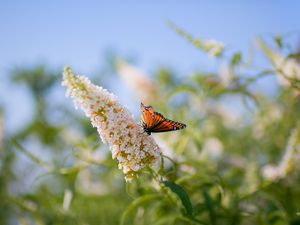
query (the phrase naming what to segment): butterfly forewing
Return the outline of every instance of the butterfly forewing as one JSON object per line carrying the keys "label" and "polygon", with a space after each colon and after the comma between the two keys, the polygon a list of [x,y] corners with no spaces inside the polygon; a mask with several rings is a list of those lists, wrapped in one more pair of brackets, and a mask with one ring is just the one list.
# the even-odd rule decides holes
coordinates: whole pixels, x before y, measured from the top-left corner
{"label": "butterfly forewing", "polygon": [[149,128],[153,126],[154,118],[154,111],[152,107],[150,106],[144,106],[142,102],[141,104],[142,118],[142,123],[144,128]]}

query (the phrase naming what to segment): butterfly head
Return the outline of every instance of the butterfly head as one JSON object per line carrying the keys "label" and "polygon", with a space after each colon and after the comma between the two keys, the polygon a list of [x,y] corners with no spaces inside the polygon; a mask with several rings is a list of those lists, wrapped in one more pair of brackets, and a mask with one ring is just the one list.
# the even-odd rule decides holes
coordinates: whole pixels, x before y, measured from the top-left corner
{"label": "butterfly head", "polygon": [[154,112],[153,107],[149,105],[150,106],[147,106],[142,103],[141,104],[141,112],[144,113],[148,113],[146,112],[151,113],[153,113]]}
{"label": "butterfly head", "polygon": [[142,103],[141,104],[141,109],[144,110],[149,110],[154,108],[151,106],[147,106]]}

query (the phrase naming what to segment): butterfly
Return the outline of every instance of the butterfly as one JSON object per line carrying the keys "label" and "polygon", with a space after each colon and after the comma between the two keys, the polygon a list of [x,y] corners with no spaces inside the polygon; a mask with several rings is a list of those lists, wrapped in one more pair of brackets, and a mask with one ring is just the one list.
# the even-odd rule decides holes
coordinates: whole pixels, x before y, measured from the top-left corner
{"label": "butterfly", "polygon": [[178,130],[183,129],[187,126],[185,124],[173,121],[166,118],[161,114],[155,111],[154,110],[152,106],[145,106],[142,102],[141,104],[141,112],[142,126],[145,132],[149,135],[153,132],[165,132]]}

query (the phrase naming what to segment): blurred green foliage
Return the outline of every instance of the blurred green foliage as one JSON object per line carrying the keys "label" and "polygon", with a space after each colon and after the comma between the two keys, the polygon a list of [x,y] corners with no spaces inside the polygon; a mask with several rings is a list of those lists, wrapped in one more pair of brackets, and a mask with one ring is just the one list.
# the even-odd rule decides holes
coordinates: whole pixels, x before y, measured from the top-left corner
{"label": "blurred green foliage", "polygon": [[[96,132],[82,113],[78,113],[70,103],[61,96],[59,100],[52,97],[61,87],[61,72],[55,72],[42,65],[12,71],[11,77],[14,85],[26,85],[35,104],[32,119],[24,128],[9,136],[4,133],[4,138],[1,144],[0,157],[0,224],[38,224],[42,225],[75,224],[87,225],[128,224],[152,224],[156,225],[175,224],[289,224],[293,225],[300,224],[300,178],[298,160],[300,160],[300,126],[299,122],[300,109],[298,84],[300,80],[300,66],[296,57],[300,53],[285,48],[284,40],[277,36],[268,44],[260,39],[261,50],[271,62],[269,67],[257,69],[257,65],[252,65],[241,52],[223,52],[215,56],[226,66],[211,72],[197,71],[192,75],[177,75],[170,69],[158,68],[154,78],[160,92],[161,100],[152,103],[156,110],[165,114],[170,118],[187,123],[187,128],[181,131],[154,135],[162,144],[163,156],[160,163],[152,169],[143,173],[131,183],[125,183],[121,171],[117,169],[117,163],[113,161],[106,145],[101,143]],[[194,44],[203,51],[212,50],[203,48],[205,41],[198,39],[196,43],[191,35],[173,25],[176,32]],[[277,91],[271,95],[259,86],[266,77],[275,85],[275,76],[278,81]],[[93,76],[98,84],[105,86],[109,80],[104,73]],[[115,64],[112,56],[110,57],[108,68]],[[24,160],[24,156],[31,160]]]}

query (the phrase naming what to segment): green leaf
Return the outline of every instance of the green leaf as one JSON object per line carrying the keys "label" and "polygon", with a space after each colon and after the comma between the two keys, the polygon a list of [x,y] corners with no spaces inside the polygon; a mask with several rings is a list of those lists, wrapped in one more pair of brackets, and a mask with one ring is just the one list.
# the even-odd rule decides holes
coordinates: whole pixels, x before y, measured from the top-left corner
{"label": "green leaf", "polygon": [[180,186],[173,182],[169,181],[163,181],[163,183],[166,187],[170,188],[171,191],[177,195],[180,199],[186,211],[187,215],[192,216],[193,214],[193,207],[191,203],[190,199],[186,191]]}
{"label": "green leaf", "polygon": [[[176,25],[170,21],[167,21],[166,24],[173,30],[184,38],[188,41],[192,43],[194,42],[194,39],[191,34],[190,34],[184,30],[180,28]],[[194,44],[196,44],[196,46],[200,43],[198,42]],[[199,42],[199,39],[198,40]]]}
{"label": "green leaf", "polygon": [[164,162],[164,158],[163,154],[159,155],[161,156],[161,163],[160,167],[159,172],[160,175],[164,176],[165,171]]}
{"label": "green leaf", "polygon": [[176,217],[173,216],[175,215],[166,216],[165,214],[164,217],[158,219],[158,221],[157,219],[153,225],[161,225],[170,224],[174,224],[174,222],[176,218]]}
{"label": "green leaf", "polygon": [[294,53],[292,53],[287,56],[287,58],[291,58],[298,59],[300,58],[300,51]]}
{"label": "green leaf", "polygon": [[120,223],[120,225],[131,224],[133,224],[133,221],[130,221],[134,219],[134,215],[133,215],[139,207],[146,205],[146,204],[155,200],[161,198],[161,196],[157,194],[149,194],[140,197],[134,200],[126,209],[122,215]]}
{"label": "green leaf", "polygon": [[194,208],[194,216],[195,216],[202,213],[206,211],[206,205],[203,203],[199,203],[195,205]]}
{"label": "green leaf", "polygon": [[232,56],[231,61],[231,65],[233,66],[239,64],[241,62],[242,56],[240,52],[237,52]]}
{"label": "green leaf", "polygon": [[214,204],[213,200],[209,194],[205,189],[203,192],[203,194],[204,198],[207,209],[209,211],[210,221],[211,219],[211,224],[214,225],[216,224],[216,218],[214,208]]}
{"label": "green leaf", "polygon": [[274,39],[278,47],[281,48],[283,47],[282,37],[278,35],[277,36],[276,35]]}

